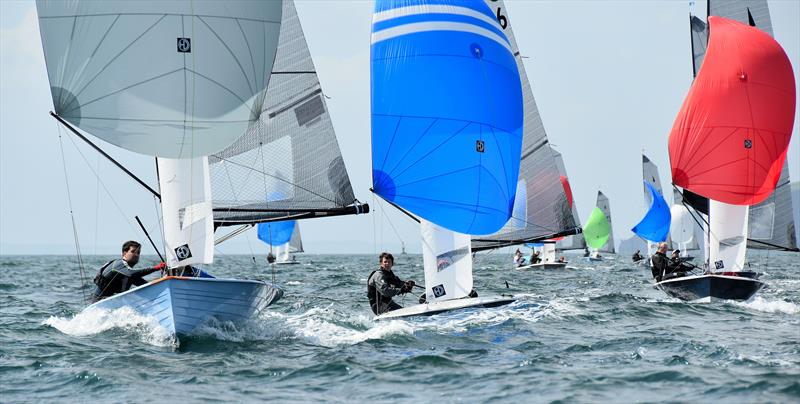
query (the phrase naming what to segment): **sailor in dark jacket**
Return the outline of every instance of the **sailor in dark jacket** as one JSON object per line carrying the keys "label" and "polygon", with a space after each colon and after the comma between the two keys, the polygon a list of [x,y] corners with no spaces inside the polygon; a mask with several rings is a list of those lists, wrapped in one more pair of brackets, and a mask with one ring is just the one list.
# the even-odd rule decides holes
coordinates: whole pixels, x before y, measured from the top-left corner
{"label": "sailor in dark jacket", "polygon": [[656,253],[651,257],[651,269],[652,275],[657,282],[661,281],[664,275],[671,272],[671,268],[669,264],[669,259],[666,254],[668,248],[667,243],[663,242],[658,245]]}
{"label": "sailor in dark jacket", "polygon": [[122,258],[108,262],[99,271],[94,280],[96,287],[93,293],[93,301],[95,302],[118,293],[126,291],[132,286],[138,286],[148,283],[143,277],[167,267],[163,261],[154,267],[135,270],[132,268],[138,263],[141,250],[141,245],[135,241],[127,241],[122,248]]}
{"label": "sailor in dark jacket", "polygon": [[402,281],[392,270],[394,259],[391,253],[386,252],[382,252],[379,257],[380,269],[373,271],[368,278],[368,297],[372,311],[377,315],[401,308],[403,307],[393,301],[392,297],[410,292],[415,284],[414,280]]}

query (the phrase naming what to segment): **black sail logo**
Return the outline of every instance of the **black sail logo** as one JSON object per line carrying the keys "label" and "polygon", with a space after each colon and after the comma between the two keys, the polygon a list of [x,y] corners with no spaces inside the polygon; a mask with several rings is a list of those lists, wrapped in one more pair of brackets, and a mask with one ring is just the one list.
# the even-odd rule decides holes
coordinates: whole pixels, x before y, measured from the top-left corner
{"label": "black sail logo", "polygon": [[193,257],[192,256],[188,243],[183,245],[178,247],[174,250],[177,258],[180,261]]}
{"label": "black sail logo", "polygon": [[189,38],[177,38],[177,51],[180,53],[190,53],[191,51],[191,39]]}

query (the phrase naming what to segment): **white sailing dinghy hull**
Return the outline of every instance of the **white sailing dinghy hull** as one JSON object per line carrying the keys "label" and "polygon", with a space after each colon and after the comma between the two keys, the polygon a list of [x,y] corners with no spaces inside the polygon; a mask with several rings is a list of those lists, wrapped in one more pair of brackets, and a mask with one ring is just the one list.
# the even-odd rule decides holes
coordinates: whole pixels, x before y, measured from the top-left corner
{"label": "white sailing dinghy hull", "polygon": [[124,307],[128,307],[145,316],[155,318],[161,326],[176,339],[190,335],[200,326],[213,319],[220,321],[229,321],[235,323],[241,323],[258,316],[261,311],[280,299],[284,292],[280,287],[265,281],[168,276],[89,305],[85,310],[97,309],[112,310]]}
{"label": "white sailing dinghy hull", "polygon": [[555,262],[553,263],[540,263],[521,266],[516,268],[519,270],[532,269],[543,269],[547,270],[552,269],[561,269],[566,267],[567,263],[565,262]]}
{"label": "white sailing dinghy hull", "polygon": [[509,304],[517,300],[516,298],[505,296],[493,296],[489,297],[466,298],[452,300],[429,302],[431,303],[420,304],[395,310],[375,317],[375,320],[381,320],[417,316],[427,316],[455,310],[480,307],[485,308],[497,307]]}

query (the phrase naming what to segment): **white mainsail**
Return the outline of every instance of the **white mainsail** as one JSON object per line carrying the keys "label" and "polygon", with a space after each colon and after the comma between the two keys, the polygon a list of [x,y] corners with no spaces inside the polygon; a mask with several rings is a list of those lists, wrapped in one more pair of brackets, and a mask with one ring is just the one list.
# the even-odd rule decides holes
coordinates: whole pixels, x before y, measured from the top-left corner
{"label": "white mainsail", "polygon": [[709,234],[709,265],[715,272],[738,272],[744,269],[745,258],[747,246],[745,236],[747,232],[749,206],[733,205],[709,199],[709,206],[710,211],[709,220],[710,229]]}
{"label": "white mainsail", "polygon": [[471,244],[470,235],[455,232],[445,229],[423,219],[419,222],[422,239],[426,296],[428,302],[451,300],[468,296],[473,287]]}
{"label": "white mainsail", "polygon": [[208,160],[206,156],[192,159],[174,159],[158,158],[159,182],[162,195],[162,206],[164,230],[164,239],[168,264],[172,267],[203,263],[208,264],[213,262],[214,232]]}

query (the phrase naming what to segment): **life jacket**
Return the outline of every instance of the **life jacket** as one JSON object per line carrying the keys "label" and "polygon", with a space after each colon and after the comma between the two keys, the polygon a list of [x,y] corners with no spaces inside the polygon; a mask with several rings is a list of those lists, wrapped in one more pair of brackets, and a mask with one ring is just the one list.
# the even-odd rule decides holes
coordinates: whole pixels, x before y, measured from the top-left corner
{"label": "life jacket", "polygon": [[379,298],[379,294],[377,288],[370,283],[372,276],[379,270],[375,270],[370,273],[367,279],[367,289],[368,299],[371,307],[377,307],[378,300]]}
{"label": "life jacket", "polygon": [[128,279],[127,277],[119,273],[109,275],[105,270],[117,260],[112,260],[102,266],[93,280],[100,292],[99,297],[107,297],[113,295],[122,291],[126,288]]}
{"label": "life jacket", "polygon": [[102,266],[97,273],[93,280],[94,284],[98,286],[102,291],[107,284],[107,282],[103,274],[104,270],[112,264],[115,260],[111,260]]}

